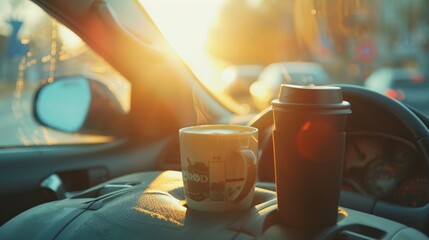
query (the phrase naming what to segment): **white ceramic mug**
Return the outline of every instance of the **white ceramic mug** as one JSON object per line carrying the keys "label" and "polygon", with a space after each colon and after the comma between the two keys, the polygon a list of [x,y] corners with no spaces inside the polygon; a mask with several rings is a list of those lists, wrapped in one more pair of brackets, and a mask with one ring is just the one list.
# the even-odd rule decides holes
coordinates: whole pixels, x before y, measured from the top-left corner
{"label": "white ceramic mug", "polygon": [[200,125],[180,129],[179,133],[180,139],[181,164],[183,176],[185,195],[189,207],[196,210],[215,212],[233,211],[247,208],[251,206],[253,200],[257,171],[258,129],[252,127],[235,125]]}

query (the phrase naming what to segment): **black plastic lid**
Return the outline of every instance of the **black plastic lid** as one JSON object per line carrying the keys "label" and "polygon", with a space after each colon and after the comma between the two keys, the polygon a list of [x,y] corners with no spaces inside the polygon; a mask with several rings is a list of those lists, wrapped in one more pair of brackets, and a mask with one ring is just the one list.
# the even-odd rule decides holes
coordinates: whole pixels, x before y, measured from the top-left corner
{"label": "black plastic lid", "polygon": [[349,102],[343,101],[341,89],[342,88],[333,86],[301,86],[282,84],[281,87],[278,99],[272,101],[272,108],[276,111],[323,111],[324,114],[350,114],[351,112]]}

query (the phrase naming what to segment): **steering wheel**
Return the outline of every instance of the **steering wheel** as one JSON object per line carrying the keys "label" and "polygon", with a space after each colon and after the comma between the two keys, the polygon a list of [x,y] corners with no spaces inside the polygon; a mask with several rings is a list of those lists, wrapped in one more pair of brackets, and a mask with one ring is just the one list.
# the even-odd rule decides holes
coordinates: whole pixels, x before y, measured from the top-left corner
{"label": "steering wheel", "polygon": [[388,114],[390,119],[394,119],[400,123],[405,130],[409,133],[409,140],[414,143],[422,157],[426,163],[427,172],[429,175],[429,128],[428,119],[416,109],[405,106],[398,101],[394,100],[376,92],[367,89],[362,87],[350,85],[337,85],[342,88],[343,98],[353,104],[354,102],[362,105],[363,106],[371,108],[371,112],[378,112],[382,114]]}

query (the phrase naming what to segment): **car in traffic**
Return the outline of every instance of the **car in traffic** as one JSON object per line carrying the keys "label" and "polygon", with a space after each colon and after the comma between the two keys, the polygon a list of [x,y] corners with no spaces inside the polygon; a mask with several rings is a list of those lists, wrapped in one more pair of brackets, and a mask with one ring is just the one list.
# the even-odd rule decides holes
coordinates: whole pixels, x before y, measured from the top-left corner
{"label": "car in traffic", "polygon": [[320,63],[308,62],[281,62],[279,63],[273,63],[265,67],[257,79],[250,87],[250,92],[256,107],[261,110],[270,104],[271,101],[277,97],[281,84],[288,84],[306,86],[314,85],[318,86],[330,84],[330,80],[328,75]]}
{"label": "car in traffic", "polygon": [[421,111],[425,114],[429,114],[429,95],[427,94],[429,89],[429,83],[426,76],[422,72],[415,69],[403,68],[383,68],[375,71],[370,75],[364,83],[364,86],[372,90],[373,90],[409,105]]}
{"label": "car in traffic", "polygon": [[250,92],[250,86],[255,82],[262,71],[264,66],[258,65],[232,65],[222,70],[221,77],[222,81],[224,81],[226,86],[224,91],[229,95],[235,99],[240,100],[244,102],[249,102],[249,98],[251,97]]}
{"label": "car in traffic", "polygon": [[[429,6],[426,1],[312,1],[252,1],[148,0],[128,1],[106,0],[55,1],[47,0],[22,1],[0,0],[0,45],[0,239],[366,239],[429,239],[429,117],[417,110],[365,86],[347,84],[349,69],[356,78],[374,66],[387,66],[394,56],[386,46],[411,45],[427,55],[426,43],[419,33],[429,25],[425,13]],[[248,169],[245,176],[229,179],[232,185],[246,178],[257,181],[251,206],[241,210],[214,213],[192,209],[185,198],[183,178],[195,179],[195,196],[206,196],[197,191],[210,178],[199,173],[208,166],[199,164],[190,165],[193,170],[182,174],[179,130],[194,125],[246,125],[258,129],[257,150],[249,158],[241,148],[232,154]],[[269,102],[278,94],[271,88],[269,99],[257,110],[251,101],[232,97],[225,92],[226,82],[222,81],[222,71],[229,66],[271,63],[300,62],[304,77],[297,84],[316,84],[316,66],[329,66],[329,79],[343,80],[334,86],[290,86],[297,93],[281,97],[292,101],[281,115],[284,132],[275,126],[276,111],[282,108]],[[300,169],[287,172],[293,177],[299,176],[302,181],[283,181],[277,186],[290,187],[301,194],[318,193],[317,197],[295,199],[307,214],[300,215],[300,223],[313,222],[324,217],[305,207],[322,205],[331,199],[338,199],[338,215],[332,225],[295,227],[299,220],[284,223],[279,204],[275,172],[286,159],[276,159],[275,151],[300,153],[301,166],[311,166],[312,172],[320,177],[321,182],[312,181],[314,177],[300,174]],[[323,158],[311,151],[315,149],[327,156],[333,155],[342,161],[335,164],[338,181],[333,188],[342,190],[328,193],[317,187],[332,176],[321,173],[331,158]],[[276,77],[266,77],[279,86],[299,65],[286,71],[275,69]],[[224,172],[218,156],[210,156],[213,165]],[[214,198],[224,195],[222,183],[212,185],[219,193]],[[336,95],[315,94],[314,90],[334,90]],[[311,105],[314,101],[324,103],[301,109],[300,101]],[[363,38],[371,45],[355,51]],[[229,194],[241,197],[241,189],[234,188]],[[213,33],[209,28],[226,20],[230,24],[218,25]],[[221,56],[210,53],[213,48],[223,50]],[[330,116],[339,112],[348,116],[340,119]],[[194,141],[204,147],[205,141]],[[287,128],[301,123],[298,128]]]}

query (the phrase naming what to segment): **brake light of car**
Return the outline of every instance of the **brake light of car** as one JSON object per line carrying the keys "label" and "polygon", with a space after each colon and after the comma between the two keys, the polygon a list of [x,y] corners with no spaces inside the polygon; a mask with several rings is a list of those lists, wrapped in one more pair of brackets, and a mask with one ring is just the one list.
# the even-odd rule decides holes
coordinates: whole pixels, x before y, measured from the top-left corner
{"label": "brake light of car", "polygon": [[422,74],[418,73],[414,74],[411,77],[412,83],[417,84],[423,83],[424,79]]}
{"label": "brake light of car", "polygon": [[385,95],[391,98],[396,99],[396,100],[401,101],[405,99],[405,94],[402,92],[404,91],[392,89],[388,89],[385,91]]}

